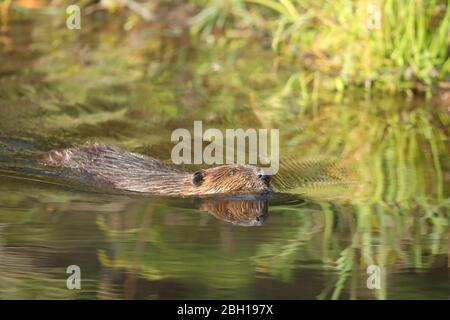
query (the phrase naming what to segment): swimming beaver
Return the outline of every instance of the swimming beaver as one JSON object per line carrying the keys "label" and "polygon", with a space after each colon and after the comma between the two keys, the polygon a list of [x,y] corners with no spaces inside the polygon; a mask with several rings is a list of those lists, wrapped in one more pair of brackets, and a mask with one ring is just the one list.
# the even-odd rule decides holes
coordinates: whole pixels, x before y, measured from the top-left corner
{"label": "swimming beaver", "polygon": [[199,170],[193,173],[163,163],[157,159],[134,153],[115,147],[98,143],[93,143],[60,150],[53,150],[43,155],[42,160],[45,165],[74,169],[94,176],[110,184],[115,188],[124,190],[174,196],[225,194],[259,194],[266,193],[271,191],[269,184],[270,176],[264,174],[263,169],[249,165],[224,165],[208,169]]}

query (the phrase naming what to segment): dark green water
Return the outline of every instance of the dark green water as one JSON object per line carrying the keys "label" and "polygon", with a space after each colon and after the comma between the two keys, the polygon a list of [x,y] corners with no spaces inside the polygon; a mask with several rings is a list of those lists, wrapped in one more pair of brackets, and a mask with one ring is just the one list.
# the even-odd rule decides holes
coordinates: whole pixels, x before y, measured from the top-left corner
{"label": "dark green water", "polygon": [[[161,27],[143,28],[128,32],[108,19],[86,23],[80,31],[68,31],[61,16],[25,13],[11,17],[9,30],[3,33],[0,48],[0,299],[78,298],[159,299],[169,298],[318,299],[448,299],[450,291],[450,241],[448,207],[448,109],[432,100],[386,99],[356,95],[329,97],[319,92],[315,99],[300,93],[297,87],[285,86],[290,70],[273,70],[271,53],[254,44],[239,40],[212,47],[192,42],[187,33],[174,34]],[[341,183],[313,179],[286,191],[294,196],[270,200],[257,208],[267,212],[258,227],[237,226],[213,214],[214,203],[197,199],[174,199],[116,193],[89,187],[36,168],[32,160],[43,151],[89,141],[100,141],[168,160],[173,146],[169,136],[175,128],[192,129],[193,120],[203,120],[204,126],[218,128],[280,128],[281,158],[302,160],[339,158],[350,173]],[[70,264],[81,267],[81,290],[68,290],[66,269]],[[381,289],[367,289],[368,265],[380,267]],[[299,169],[288,174],[299,177],[306,172]]]}

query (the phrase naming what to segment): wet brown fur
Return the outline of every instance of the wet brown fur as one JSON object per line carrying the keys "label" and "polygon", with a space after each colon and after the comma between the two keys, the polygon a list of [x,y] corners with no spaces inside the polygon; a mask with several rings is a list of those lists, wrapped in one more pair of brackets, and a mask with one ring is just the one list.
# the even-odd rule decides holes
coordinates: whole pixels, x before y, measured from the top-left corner
{"label": "wet brown fur", "polygon": [[193,173],[165,164],[157,159],[134,153],[115,147],[98,143],[93,143],[60,150],[53,150],[43,155],[41,159],[45,165],[68,168],[87,173],[113,185],[116,189],[165,195],[178,195],[182,196],[222,194],[259,194],[269,192],[269,179],[259,167],[248,165],[225,165],[198,171]]}

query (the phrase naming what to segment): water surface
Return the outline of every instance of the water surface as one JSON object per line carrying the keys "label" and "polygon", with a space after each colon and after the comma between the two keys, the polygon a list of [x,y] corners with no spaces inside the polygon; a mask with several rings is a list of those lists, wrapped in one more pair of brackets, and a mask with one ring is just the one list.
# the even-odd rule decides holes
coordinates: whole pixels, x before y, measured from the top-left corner
{"label": "water surface", "polygon": [[[13,16],[0,49],[0,298],[5,299],[106,299],[225,298],[244,299],[448,299],[450,290],[448,191],[448,110],[431,100],[401,98],[383,99],[356,94],[337,97],[318,93],[321,99],[311,100],[286,85],[290,70],[274,70],[271,64],[272,54],[258,44],[237,40],[221,49],[192,41],[187,32],[172,33],[160,26],[138,28],[132,32],[124,32],[120,24],[105,17],[85,24],[81,31],[67,31],[60,17],[37,12]],[[222,204],[219,200],[167,198],[114,192],[87,186],[37,166],[34,160],[43,151],[89,141],[100,141],[167,160],[173,145],[169,136],[175,128],[192,129],[194,120],[202,120],[205,128],[280,128],[281,158],[298,160],[302,165],[287,170],[284,192],[293,195],[260,202]],[[337,158],[346,172],[344,179],[328,179],[306,164]],[[77,264],[82,270],[82,290],[67,290],[66,267]],[[368,265],[377,265],[381,271],[381,289],[367,289]],[[255,226],[241,226],[238,208],[243,208],[259,217]],[[227,215],[217,211],[224,207],[231,208]]]}

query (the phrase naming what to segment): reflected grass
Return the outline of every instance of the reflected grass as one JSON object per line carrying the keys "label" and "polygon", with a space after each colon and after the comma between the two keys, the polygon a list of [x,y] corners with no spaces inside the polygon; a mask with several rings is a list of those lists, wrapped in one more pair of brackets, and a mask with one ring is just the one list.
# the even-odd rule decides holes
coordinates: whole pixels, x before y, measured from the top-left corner
{"label": "reflected grass", "polygon": [[[279,33],[272,48],[280,54],[280,67],[272,65],[273,53],[262,52],[260,46],[236,37],[207,45],[159,35],[148,38],[137,49],[129,51],[135,35],[127,32],[112,34],[105,30],[94,36],[88,26],[80,38],[87,50],[79,50],[77,40],[63,28],[47,38],[50,25],[25,26],[26,42],[32,43],[33,57],[25,60],[18,48],[16,59],[23,65],[14,78],[7,72],[2,74],[0,90],[0,133],[29,140],[46,149],[96,139],[168,160],[172,146],[168,143],[172,129],[192,127],[193,120],[204,119],[205,125],[221,129],[243,127],[280,128],[281,154],[288,159],[339,159],[349,171],[355,183],[337,187],[324,183],[316,185],[295,168],[290,175],[300,175],[301,185],[288,186],[291,192],[303,197],[305,204],[280,203],[269,206],[269,221],[259,229],[245,229],[232,226],[195,209],[187,201],[178,206],[160,199],[139,199],[90,193],[31,180],[13,183],[2,175],[0,194],[1,250],[0,270],[9,285],[0,288],[1,294],[17,297],[42,297],[41,291],[55,283],[58,271],[35,267],[31,273],[28,268],[55,261],[71,262],[62,252],[78,252],[93,271],[85,275],[92,286],[77,296],[125,298],[135,297],[124,289],[126,283],[143,281],[151,286],[151,298],[162,297],[155,287],[174,283],[193,290],[181,293],[194,298],[255,297],[265,290],[255,290],[256,283],[267,280],[299,287],[285,293],[296,297],[310,279],[303,275],[312,270],[321,275],[320,290],[308,292],[309,296],[321,299],[398,298],[413,290],[419,298],[428,298],[418,282],[404,285],[400,294],[394,295],[395,276],[411,270],[419,274],[447,269],[449,249],[448,150],[448,111],[429,100],[383,99],[364,93],[347,94],[350,86],[378,87],[393,91],[410,89],[415,77],[427,84],[434,84],[444,77],[448,63],[442,60],[440,32],[448,19],[438,20],[432,35],[425,27],[435,15],[448,15],[448,7],[436,13],[431,6],[411,22],[412,11],[422,7],[424,2],[407,1],[408,11],[396,10],[385,17],[402,20],[391,48],[386,39],[379,43],[385,47],[381,59],[374,47],[365,55],[353,44],[350,53],[337,52],[338,62],[333,72],[328,72],[329,56],[318,55],[320,59],[312,62],[320,70],[282,70],[287,58],[295,60],[298,53],[293,46],[314,41],[328,50],[337,50],[347,39],[361,35],[341,31],[345,26],[337,20],[317,31],[313,17],[303,16],[304,6],[315,6],[308,1],[277,9],[282,2],[264,2],[269,10],[259,12],[262,1],[253,1],[239,7],[251,13],[243,28],[252,27],[254,17],[280,19],[284,22],[268,28]],[[214,11],[198,25],[198,37],[206,37],[213,28],[229,28],[229,22],[236,14],[231,6],[228,11]],[[381,291],[368,291],[366,268],[372,264],[380,266],[383,275]],[[392,25],[385,25],[367,38],[367,45],[392,34],[383,29]],[[335,5],[331,4],[313,11],[319,21],[325,21]],[[357,32],[362,17],[348,20],[353,10],[345,8],[336,14],[346,21],[354,21]],[[50,297],[74,298],[75,293],[54,290]],[[431,60],[425,60],[422,50],[435,45]],[[369,69],[360,68],[362,57],[370,57]],[[41,246],[47,255],[38,258],[32,250]],[[443,283],[435,295],[441,297],[449,291]],[[393,10],[394,2],[383,1],[383,10]],[[92,241],[86,251],[79,251],[82,241]],[[10,254],[18,247],[26,248],[22,253]],[[9,55],[12,67],[19,62]],[[304,38],[297,33],[307,27]],[[337,32],[336,43],[328,43]],[[402,23],[415,24],[412,30]],[[385,61],[395,53],[396,59]],[[409,51],[411,41],[417,42]],[[428,71],[438,68],[437,74]]]}

